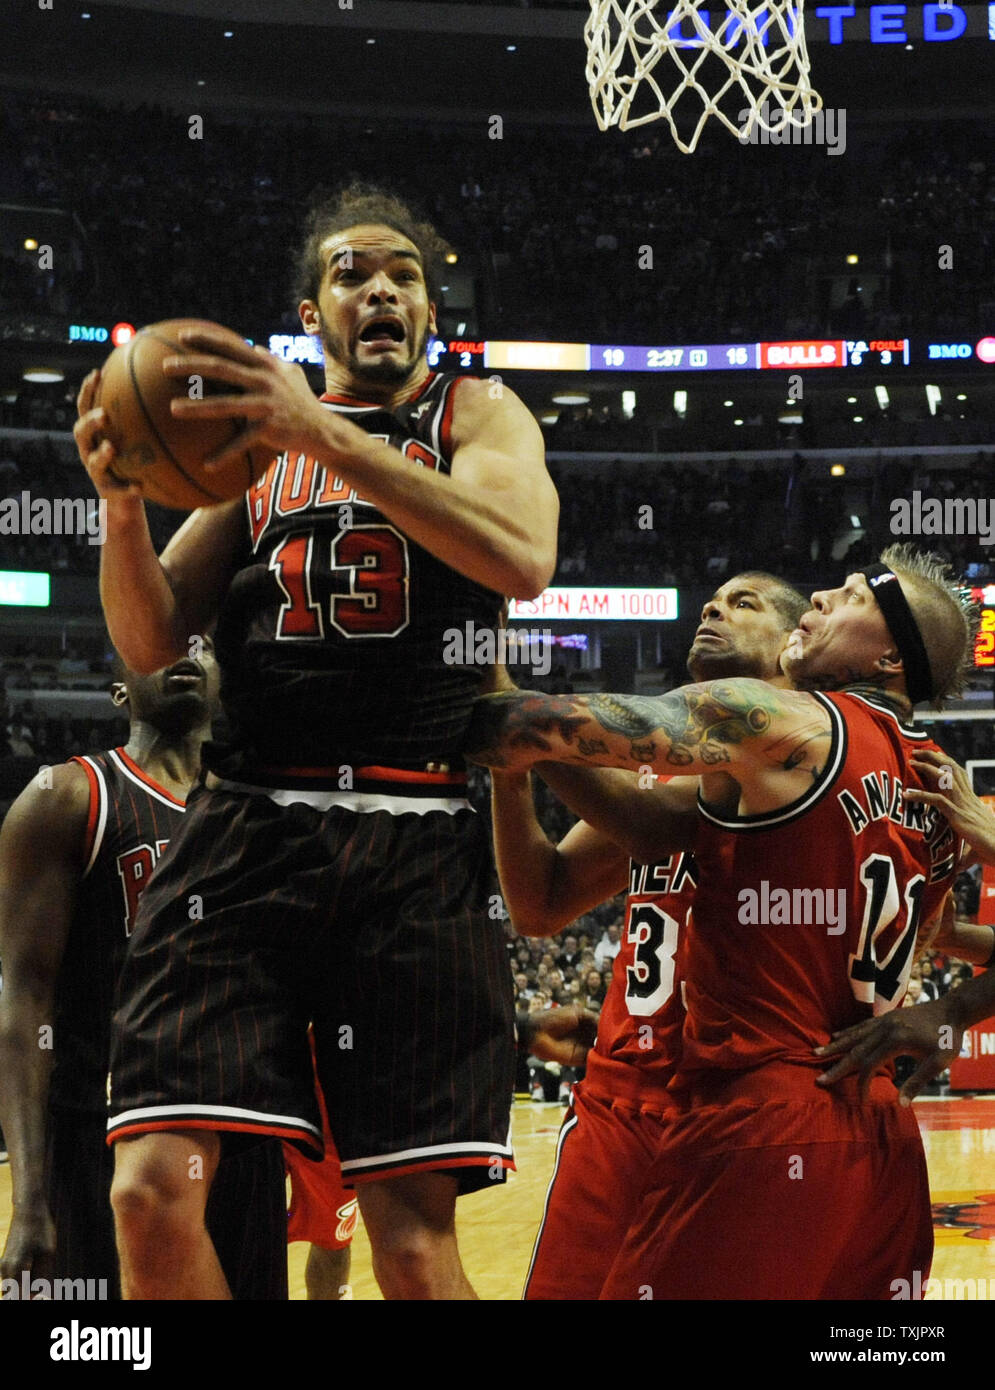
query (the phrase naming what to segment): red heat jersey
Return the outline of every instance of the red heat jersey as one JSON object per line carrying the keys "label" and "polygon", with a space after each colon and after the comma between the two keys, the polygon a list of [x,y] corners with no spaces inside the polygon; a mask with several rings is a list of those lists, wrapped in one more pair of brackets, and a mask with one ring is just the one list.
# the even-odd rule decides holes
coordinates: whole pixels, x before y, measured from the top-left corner
{"label": "red heat jersey", "polygon": [[599,1017],[597,1040],[588,1056],[584,1090],[608,1099],[620,1096],[636,1103],[664,1107],[670,1102],[666,1091],[679,1053],[684,1015],[680,986],[679,951],[698,878],[693,856],[683,851],[649,866],[630,861],[630,878],[622,943],[614,962],[612,980]]}
{"label": "red heat jersey", "polygon": [[908,762],[912,753],[936,746],[926,733],[902,722],[882,703],[855,694],[814,695],[831,714],[831,750],[824,769],[808,792],[789,806],[765,814],[733,817],[715,814],[698,800],[703,820],[695,850],[701,876],[688,927],[684,960],[686,1016],[681,1067],[674,1086],[703,1081],[708,1074],[743,1072],[774,1060],[821,1072],[825,1064],[812,1053],[834,1032],[899,1005],[905,993],[919,924],[934,915],[954,877],[959,845],[946,822],[932,807],[904,802],[903,787],[923,785]]}

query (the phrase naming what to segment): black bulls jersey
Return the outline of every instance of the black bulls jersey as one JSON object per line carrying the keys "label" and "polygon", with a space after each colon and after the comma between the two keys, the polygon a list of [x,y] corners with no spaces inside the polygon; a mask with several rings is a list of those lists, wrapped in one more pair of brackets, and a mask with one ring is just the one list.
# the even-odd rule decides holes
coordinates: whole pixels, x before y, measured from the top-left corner
{"label": "black bulls jersey", "polygon": [[[222,672],[222,700],[231,729],[228,743],[206,748],[205,765],[229,778],[272,784],[280,778],[272,769],[308,770],[370,765],[419,770],[436,761],[458,767],[467,720],[484,672],[480,666],[445,664],[446,633],[469,624],[494,629],[502,597],[466,578],[416,544],[343,480],[307,456],[282,454],[247,495],[249,546],[222,606],[215,643]],[[413,466],[449,473],[452,459],[451,424],[457,375],[431,373],[418,394],[392,411],[345,397],[322,397],[325,404],[400,451]]]}
{"label": "black bulls jersey", "polygon": [[84,767],[90,786],[85,866],[57,984],[51,1102],[60,1107],[104,1115],[114,993],[139,899],[158,859],[181,822],[185,805],[146,775],[120,747],[107,753],[71,759]]}

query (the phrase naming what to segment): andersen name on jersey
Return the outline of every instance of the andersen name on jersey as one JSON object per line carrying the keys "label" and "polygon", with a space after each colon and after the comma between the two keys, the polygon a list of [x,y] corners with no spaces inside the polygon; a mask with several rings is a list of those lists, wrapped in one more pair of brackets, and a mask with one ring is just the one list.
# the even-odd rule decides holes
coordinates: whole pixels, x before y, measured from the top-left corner
{"label": "andersen name on jersey", "polygon": [[[368,765],[416,769],[442,762],[458,769],[469,713],[485,673],[482,666],[448,664],[444,633],[470,622],[481,628],[495,628],[502,597],[463,576],[417,544],[341,478],[306,455],[282,453],[246,496],[247,537],[243,557],[221,609],[215,646],[222,671],[222,700],[231,733],[226,743],[207,746],[205,765],[227,777],[272,784],[275,769],[329,770]],[[322,397],[325,408],[346,415],[373,437],[393,446],[415,467],[450,473],[453,451],[451,426],[458,376],[432,373],[416,396],[393,410],[344,397]]]}

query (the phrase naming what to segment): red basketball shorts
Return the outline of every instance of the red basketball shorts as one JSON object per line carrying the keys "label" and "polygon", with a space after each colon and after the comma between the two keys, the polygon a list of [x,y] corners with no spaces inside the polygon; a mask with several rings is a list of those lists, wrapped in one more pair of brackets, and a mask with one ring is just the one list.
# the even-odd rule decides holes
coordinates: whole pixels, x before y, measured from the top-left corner
{"label": "red basketball shorts", "polygon": [[[340,1250],[350,1245],[357,1226],[358,1206],[355,1191],[344,1186],[339,1157],[331,1131],[323,1094],[315,1077],[316,1096],[321,1116],[324,1141],[324,1157],[320,1162],[305,1157],[297,1147],[289,1143],[283,1145],[284,1159],[291,1186],[291,1195],[287,1219],[287,1242],[305,1241],[327,1250]],[[314,1045],[312,1032],[310,1038],[313,1058]]]}
{"label": "red basketball shorts", "polygon": [[813,1095],[764,1101],[732,1098],[722,1105],[695,1105],[668,1121],[626,1237],[617,1252],[600,1297],[607,1299],[889,1300],[896,1296],[897,1280],[928,1279],[933,1244],[927,1173],[919,1129],[911,1109],[899,1107],[890,1081],[874,1082],[868,1103],[811,1089]]}
{"label": "red basketball shorts", "polygon": [[664,1121],[662,1114],[586,1092],[582,1082],[576,1089],[559,1136],[557,1159],[524,1293],[526,1300],[596,1300],[635,1213],[647,1172],[659,1147]]}

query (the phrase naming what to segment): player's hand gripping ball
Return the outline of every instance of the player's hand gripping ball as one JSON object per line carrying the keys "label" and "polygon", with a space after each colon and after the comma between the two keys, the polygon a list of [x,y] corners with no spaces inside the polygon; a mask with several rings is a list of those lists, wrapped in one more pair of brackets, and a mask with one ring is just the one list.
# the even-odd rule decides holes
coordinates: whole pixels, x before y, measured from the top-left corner
{"label": "player's hand gripping ball", "polygon": [[234,346],[245,347],[245,340],[233,331],[200,319],[174,319],[147,326],[111,353],[101,370],[99,390],[93,405],[103,407],[109,419],[105,433],[116,451],[112,473],[118,481],[137,484],[146,499],[170,508],[188,511],[239,497],[265,472],[273,457],[272,449],[247,450],[217,469],[205,470],[203,462],[242,431],[245,421],[231,418],[193,421],[172,416],[169,402],[176,397],[230,393],[236,388],[200,378],[168,376],[162,370],[163,359],[188,353],[178,336],[183,329],[208,329],[226,335]]}

